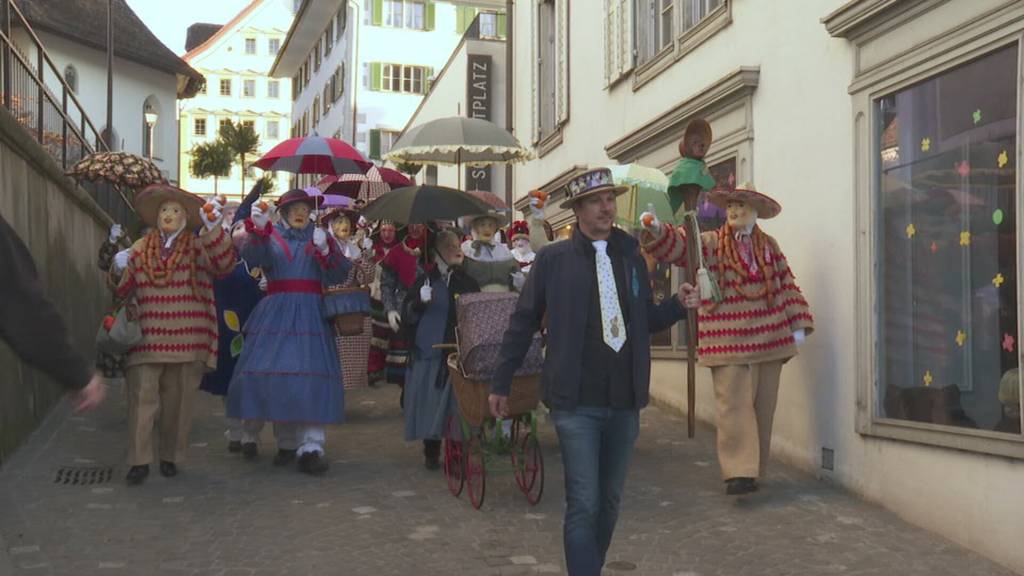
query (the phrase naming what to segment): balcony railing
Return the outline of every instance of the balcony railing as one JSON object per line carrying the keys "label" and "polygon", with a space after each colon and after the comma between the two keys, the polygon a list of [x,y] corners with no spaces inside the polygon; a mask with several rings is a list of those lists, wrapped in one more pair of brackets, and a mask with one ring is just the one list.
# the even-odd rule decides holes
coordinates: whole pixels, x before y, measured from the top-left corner
{"label": "balcony railing", "polygon": [[[64,171],[90,153],[109,149],[100,132],[85,112],[84,108],[47,52],[39,38],[13,0],[0,0],[0,103],[55,161]],[[83,188],[90,192],[99,206],[117,222],[126,223],[133,217],[134,211],[126,195],[116,186],[83,182]],[[15,42],[12,30],[24,32],[25,39],[20,43]]]}

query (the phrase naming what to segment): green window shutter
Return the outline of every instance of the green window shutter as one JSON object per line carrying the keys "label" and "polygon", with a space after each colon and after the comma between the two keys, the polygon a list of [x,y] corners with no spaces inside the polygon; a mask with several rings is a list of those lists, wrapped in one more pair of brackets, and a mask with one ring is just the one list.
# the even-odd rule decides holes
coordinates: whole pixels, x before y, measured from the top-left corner
{"label": "green window shutter", "polygon": [[369,155],[371,159],[380,159],[381,141],[381,134],[379,129],[370,129],[370,148]]}
{"label": "green window shutter", "polygon": [[371,90],[380,91],[382,88],[382,63],[378,62],[373,62],[370,64],[371,68],[371,81],[370,86]]}
{"label": "green window shutter", "polygon": [[497,33],[499,37],[504,38],[506,37],[507,15],[503,13],[497,15]]}
{"label": "green window shutter", "polygon": [[456,32],[460,35],[464,34],[471,24],[475,16],[476,10],[475,8],[463,6],[457,6],[457,27]]}
{"label": "green window shutter", "polygon": [[435,30],[435,23],[436,11],[435,9],[436,7],[434,2],[427,2],[426,7],[426,13],[425,30],[430,31]]}
{"label": "green window shutter", "polygon": [[373,0],[373,8],[371,24],[377,26],[381,26],[383,22],[383,0]]}

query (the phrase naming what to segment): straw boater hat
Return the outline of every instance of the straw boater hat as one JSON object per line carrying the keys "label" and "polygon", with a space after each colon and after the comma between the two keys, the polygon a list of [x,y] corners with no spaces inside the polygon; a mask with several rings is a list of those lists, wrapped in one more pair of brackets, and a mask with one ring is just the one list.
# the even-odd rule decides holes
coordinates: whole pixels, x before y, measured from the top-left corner
{"label": "straw boater hat", "polygon": [[583,173],[573,178],[565,187],[565,199],[560,205],[560,209],[569,209],[577,200],[599,193],[612,190],[617,196],[629,191],[629,186],[615,186],[612,176],[611,170],[607,168],[597,168]]}
{"label": "straw boater hat", "polygon": [[198,196],[169,184],[159,183],[148,186],[136,195],[134,199],[134,206],[142,221],[147,225],[154,228],[159,228],[157,223],[160,206],[168,201],[175,201],[181,204],[185,209],[187,218],[185,227],[190,230],[198,229],[203,223],[200,216],[201,210],[205,202]]}
{"label": "straw boater hat", "polygon": [[504,227],[508,222],[508,218],[502,213],[495,210],[489,210],[489,211],[479,214],[464,216],[463,220],[466,225],[472,228],[474,221],[480,218],[493,218],[497,223],[497,227],[500,228]]}
{"label": "straw boater hat", "polygon": [[757,191],[752,182],[747,181],[732,190],[724,189],[716,189],[708,193],[708,200],[714,205],[724,209],[729,201],[740,201],[751,205],[757,212],[758,219],[769,219],[778,215],[781,211],[781,205],[773,199]]}
{"label": "straw boater hat", "polygon": [[526,221],[519,220],[514,222],[513,222],[510,228],[510,236],[513,241],[520,237],[529,238],[529,227]]}

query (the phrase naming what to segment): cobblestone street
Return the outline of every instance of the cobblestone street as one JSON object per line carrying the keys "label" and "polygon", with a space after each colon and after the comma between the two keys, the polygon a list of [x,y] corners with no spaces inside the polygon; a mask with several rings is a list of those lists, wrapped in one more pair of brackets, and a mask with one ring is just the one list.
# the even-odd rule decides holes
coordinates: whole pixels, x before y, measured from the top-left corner
{"label": "cobblestone street", "polygon": [[[200,394],[189,457],[179,477],[168,481],[153,470],[146,485],[129,489],[123,484],[124,406],[115,387],[102,410],[84,417],[72,417],[63,403],[0,473],[0,574],[37,575],[106,574],[184,576],[527,574],[564,574],[561,539],[562,475],[553,429],[548,421],[541,426],[547,478],[543,500],[530,508],[508,473],[489,476],[485,505],[480,512],[447,491],[442,473],[423,469],[419,443],[404,444],[396,387],[348,391],[348,423],[330,430],[327,447],[332,469],[321,479],[270,466],[274,448],[268,428],[259,460],[250,463],[227,451],[222,434],[222,409],[219,400]],[[739,500],[724,495],[715,459],[712,429],[700,428],[695,442],[685,439],[685,420],[655,406],[643,412],[642,431],[627,486],[623,510],[605,574],[684,576],[739,575],[1011,575],[1010,571],[813,478],[776,463],[761,492]],[[61,466],[113,466],[113,478],[107,483],[83,486],[55,484]]]}

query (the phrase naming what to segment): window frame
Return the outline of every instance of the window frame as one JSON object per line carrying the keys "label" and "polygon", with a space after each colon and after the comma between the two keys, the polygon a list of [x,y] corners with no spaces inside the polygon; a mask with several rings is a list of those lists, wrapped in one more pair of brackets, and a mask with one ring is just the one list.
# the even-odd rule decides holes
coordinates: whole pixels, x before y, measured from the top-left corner
{"label": "window frame", "polygon": [[[242,83],[242,89],[241,98],[256,98],[256,80],[252,78],[243,78]],[[247,87],[251,86],[252,90],[248,92]]]}
{"label": "window frame", "polygon": [[[632,90],[637,91],[706,41],[731,24],[733,0],[721,0],[721,4],[706,13],[704,17],[689,28],[684,28],[685,3],[695,1],[708,1],[706,0],[671,0],[672,40],[665,44],[648,59],[641,62],[639,44],[641,37],[639,26],[642,13],[638,5],[634,4],[633,9],[634,20],[633,49],[635,65],[633,72]],[[662,16],[664,9],[664,0],[655,0],[657,14],[650,18],[652,24],[660,29]],[[646,2],[650,0],[635,0],[639,2]]]}
{"label": "window frame", "polygon": [[[265,128],[264,132],[267,139],[272,140],[280,140],[280,122],[277,120],[267,120],[265,123]],[[271,134],[271,127],[274,127],[273,134]]]}
{"label": "window frame", "polygon": [[279,53],[281,44],[281,38],[268,38],[267,47],[269,55],[276,55]]}
{"label": "window frame", "polygon": [[267,85],[267,98],[278,99],[280,98],[280,80],[274,79],[269,79]]}
{"label": "window frame", "polygon": [[[231,97],[233,90],[233,79],[229,78],[220,78],[219,81],[219,95],[224,96]],[[225,85],[227,89],[225,94]]]}
{"label": "window frame", "polygon": [[[257,41],[256,37],[245,37],[243,40],[243,53],[248,56],[252,56],[257,55],[258,50]],[[251,51],[249,50],[251,45]]]}
{"label": "window frame", "polygon": [[[1020,435],[879,417],[877,409],[881,396],[879,324],[884,321],[876,308],[882,286],[877,256],[881,247],[876,175],[879,164],[873,129],[876,118],[875,101],[943,73],[1015,42],[1018,46],[1017,79],[1024,71],[1024,6],[1009,4],[970,21],[963,15],[965,24],[952,29],[948,21],[932,18],[927,25],[914,27],[914,48],[888,55],[877,63],[862,59],[861,49],[870,41],[877,39],[877,34],[863,34],[868,30],[878,30],[877,23],[886,22],[886,32],[899,35],[920,13],[893,14],[884,10],[850,18],[841,10],[823,20],[832,35],[847,37],[855,43],[859,68],[851,86],[854,163],[853,191],[856,205],[855,249],[855,272],[861,280],[856,289],[856,370],[857,394],[856,431],[862,435],[1024,460],[1024,435]],[[1020,228],[1024,214],[1024,202],[1017,201],[1018,287],[1022,274],[1022,236]],[[1017,102],[1017,148],[1019,156],[1022,136],[1020,111],[1024,102],[1024,85],[1018,79]],[[1017,194],[1024,184],[1024,171],[1017,167]],[[1024,322],[1018,320],[1017,343],[1024,335]],[[1022,300],[1018,289],[1018,306]]]}
{"label": "window frame", "polygon": [[[204,117],[193,117],[193,128],[192,132],[193,136],[206,137],[208,133],[207,130],[207,119]],[[200,129],[200,124],[202,128]]]}

